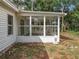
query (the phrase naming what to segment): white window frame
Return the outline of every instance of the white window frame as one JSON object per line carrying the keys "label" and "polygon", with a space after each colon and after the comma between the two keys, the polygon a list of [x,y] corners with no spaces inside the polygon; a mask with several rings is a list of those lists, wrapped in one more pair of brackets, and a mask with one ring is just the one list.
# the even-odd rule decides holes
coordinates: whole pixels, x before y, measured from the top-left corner
{"label": "white window frame", "polygon": [[[57,23],[56,21],[57,25],[48,24],[50,25],[46,24],[45,25],[45,32],[46,30],[47,27],[52,27],[54,32],[54,27],[57,27],[57,33],[54,35],[48,35],[45,33],[45,36],[53,36],[58,35],[58,22]],[[58,16],[51,16],[53,18],[53,17],[57,17],[57,22],[58,20]],[[45,24],[46,22],[46,17],[45,18]],[[49,16],[47,16],[47,17],[51,17]],[[51,19],[50,18],[50,20],[51,20]]]}
{"label": "white window frame", "polygon": [[[31,36],[44,36],[44,19],[43,18],[45,17],[44,16],[40,16],[39,17],[43,17],[42,19],[43,19],[43,24],[43,25],[32,25],[32,17],[37,17],[39,16],[29,16],[31,17]],[[43,35],[32,35],[32,28],[34,27],[42,27],[43,29]]]}
{"label": "white window frame", "polygon": [[[25,27],[23,28],[28,27],[29,27],[29,30],[31,28],[28,26],[30,26],[30,24],[28,25],[26,25],[24,21],[24,25],[20,25],[20,21],[22,20],[26,20],[26,18],[25,19],[21,19],[19,20],[19,24],[18,28]],[[19,28],[18,35],[21,36],[30,36],[30,31],[29,31],[29,35],[25,35],[25,28],[24,31],[24,35],[22,35],[20,34],[20,30]],[[25,16],[27,17],[31,18],[29,16]],[[30,22],[30,21],[29,20],[29,22]]]}
{"label": "white window frame", "polygon": [[[13,35],[13,20],[13,16],[9,14],[7,14],[8,16],[7,15],[8,21],[7,19],[8,29],[8,35]],[[12,22],[12,24],[9,24],[9,20],[9,16],[12,17],[12,19],[10,19]],[[10,32],[12,33],[9,33],[9,27],[12,27],[12,30]]]}

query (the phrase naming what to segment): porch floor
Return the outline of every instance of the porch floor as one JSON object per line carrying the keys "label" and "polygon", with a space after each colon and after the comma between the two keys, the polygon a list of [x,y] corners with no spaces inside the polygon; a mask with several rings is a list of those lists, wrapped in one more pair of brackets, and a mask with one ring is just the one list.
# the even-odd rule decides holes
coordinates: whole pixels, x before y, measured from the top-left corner
{"label": "porch floor", "polygon": [[0,59],[79,59],[79,40],[65,40],[63,41],[59,44],[58,45],[50,44],[36,43],[29,43],[25,44],[19,43],[16,44],[5,53],[4,55],[0,56]]}

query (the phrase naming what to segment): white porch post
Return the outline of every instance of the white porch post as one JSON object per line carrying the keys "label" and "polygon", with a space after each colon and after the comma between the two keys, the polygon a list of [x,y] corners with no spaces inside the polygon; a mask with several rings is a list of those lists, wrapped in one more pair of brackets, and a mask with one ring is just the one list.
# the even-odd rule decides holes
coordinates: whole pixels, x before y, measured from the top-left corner
{"label": "white porch post", "polygon": [[58,40],[57,40],[59,43],[60,39],[60,16],[58,16]]}
{"label": "white porch post", "polygon": [[32,34],[32,23],[31,25],[32,20],[32,16],[30,16],[30,37]]}
{"label": "white porch post", "polygon": [[44,16],[44,36],[46,36],[46,16]]}

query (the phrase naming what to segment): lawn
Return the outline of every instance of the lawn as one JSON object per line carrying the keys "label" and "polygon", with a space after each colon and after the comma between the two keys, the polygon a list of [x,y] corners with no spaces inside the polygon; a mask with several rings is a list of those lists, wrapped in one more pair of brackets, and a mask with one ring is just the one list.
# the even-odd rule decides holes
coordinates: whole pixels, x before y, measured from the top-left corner
{"label": "lawn", "polygon": [[79,36],[79,30],[78,32],[72,31],[66,31],[69,33],[75,36]]}
{"label": "lawn", "polygon": [[79,40],[66,40],[57,45],[51,44],[36,43],[31,43],[25,44],[19,43],[15,44],[12,48],[9,49],[9,51],[7,51],[4,55],[0,56],[1,59],[79,59]]}

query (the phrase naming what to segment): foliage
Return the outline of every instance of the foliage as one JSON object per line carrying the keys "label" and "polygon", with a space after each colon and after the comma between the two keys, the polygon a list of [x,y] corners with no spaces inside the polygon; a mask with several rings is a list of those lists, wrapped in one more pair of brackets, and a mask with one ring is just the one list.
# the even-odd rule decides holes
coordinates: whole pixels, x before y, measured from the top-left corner
{"label": "foliage", "polygon": [[65,18],[65,23],[68,23],[69,28],[68,29],[68,30],[79,31],[79,11],[77,9],[76,11],[68,13],[68,14]]}
{"label": "foliage", "polygon": [[31,8],[34,7],[33,10],[36,11],[49,11],[62,12],[66,12],[67,14],[67,16],[65,18],[65,22],[63,23],[67,24],[68,28],[69,26],[68,30],[79,31],[79,23],[78,25],[79,21],[79,16],[78,18],[79,14],[79,0],[36,0],[33,2],[33,7],[32,5],[32,0],[13,0],[13,1],[17,6],[18,7],[23,7],[24,5],[24,8],[22,9],[27,10],[31,10]]}
{"label": "foliage", "polygon": [[[31,10],[31,8],[34,7],[34,10],[37,11],[62,11],[62,8],[64,12],[68,12],[69,10],[69,6],[73,5],[79,5],[79,4],[78,4],[79,0],[32,0],[34,1],[30,0],[12,0],[14,4],[15,3],[18,7],[22,6],[23,7],[24,5],[25,8],[23,9],[27,10]],[[34,5],[32,6],[32,1]]]}
{"label": "foliage", "polygon": [[35,9],[33,10],[45,11],[53,11],[54,10],[54,6],[59,4],[59,1],[57,0],[53,1],[55,0],[37,0],[35,5]]}

